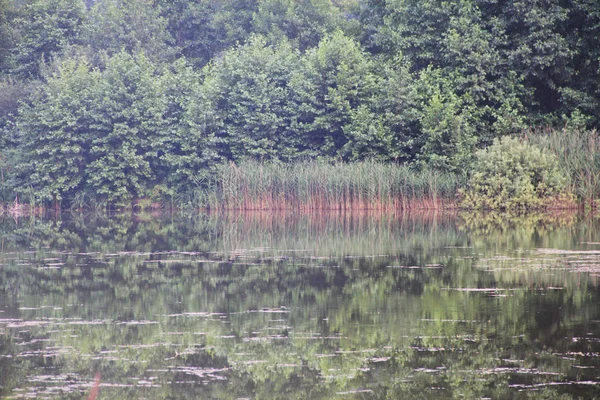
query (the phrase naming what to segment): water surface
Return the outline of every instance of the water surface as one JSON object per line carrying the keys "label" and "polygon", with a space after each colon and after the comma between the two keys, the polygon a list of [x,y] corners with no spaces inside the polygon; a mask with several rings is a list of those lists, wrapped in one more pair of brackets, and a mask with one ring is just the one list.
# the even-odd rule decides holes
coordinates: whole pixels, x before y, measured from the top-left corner
{"label": "water surface", "polygon": [[191,399],[204,398],[237,399],[528,398],[600,398],[600,290],[600,222],[595,217],[571,215],[531,215],[514,219],[496,215],[417,214],[388,216],[361,214],[275,215],[261,213],[231,216],[184,215],[66,215],[50,218],[3,219],[0,264],[0,398],[84,398],[100,372],[100,398]]}

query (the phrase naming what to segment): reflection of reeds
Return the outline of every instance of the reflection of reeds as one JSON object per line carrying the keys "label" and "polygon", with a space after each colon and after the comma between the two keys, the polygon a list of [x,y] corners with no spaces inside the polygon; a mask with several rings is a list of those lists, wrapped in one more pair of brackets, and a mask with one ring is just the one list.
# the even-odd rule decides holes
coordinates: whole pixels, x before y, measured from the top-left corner
{"label": "reflection of reeds", "polygon": [[456,175],[432,170],[416,171],[405,166],[368,161],[357,163],[343,163],[331,164],[319,162],[309,162],[287,165],[272,163],[244,162],[238,166],[234,164],[224,165],[219,168],[215,178],[216,184],[212,186],[213,194],[203,197],[212,199],[207,205],[214,209],[263,210],[379,210],[383,211],[455,208],[455,193],[461,182]]}
{"label": "reflection of reeds", "polygon": [[36,215],[40,215],[44,212],[42,207],[36,207],[36,204],[34,202],[28,203],[23,203],[19,202],[18,195],[13,202],[5,206],[0,205],[0,215],[6,211],[9,215],[15,218],[23,216]]}
{"label": "reflection of reeds", "polygon": [[210,217],[218,220],[222,227],[223,251],[228,252],[238,249],[247,249],[258,248],[276,252],[278,256],[290,256],[308,254],[325,257],[350,255],[366,257],[404,253],[411,249],[420,249],[415,252],[424,257],[428,249],[440,248],[462,242],[457,237],[454,212],[429,210],[393,213],[384,213],[364,211],[342,212],[269,212],[262,211],[218,213]]}

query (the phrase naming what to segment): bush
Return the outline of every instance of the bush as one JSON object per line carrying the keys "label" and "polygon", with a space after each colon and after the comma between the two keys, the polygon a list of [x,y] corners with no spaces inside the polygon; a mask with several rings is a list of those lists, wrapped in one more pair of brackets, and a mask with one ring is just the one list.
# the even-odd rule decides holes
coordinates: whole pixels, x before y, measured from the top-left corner
{"label": "bush", "polygon": [[486,149],[478,151],[476,155],[476,160],[466,189],[461,191],[461,206],[465,208],[482,209],[518,210],[547,207],[559,197],[570,198],[570,194],[566,193],[567,179],[564,173],[560,170],[558,160],[554,155],[524,141],[520,141],[515,138],[505,137],[500,140],[496,139],[492,145]]}

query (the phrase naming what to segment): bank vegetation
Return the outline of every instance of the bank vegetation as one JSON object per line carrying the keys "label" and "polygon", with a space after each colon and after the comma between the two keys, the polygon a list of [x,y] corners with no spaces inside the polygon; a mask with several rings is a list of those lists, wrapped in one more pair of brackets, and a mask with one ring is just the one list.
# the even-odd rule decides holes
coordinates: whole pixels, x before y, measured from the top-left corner
{"label": "bank vegetation", "polygon": [[459,2],[352,0],[174,0],[0,0],[0,201],[12,212],[50,208],[129,208],[184,207],[213,209],[287,209],[376,210],[463,208],[519,209],[578,206],[595,207],[600,191],[597,129],[600,124],[600,11],[593,1],[468,0]]}

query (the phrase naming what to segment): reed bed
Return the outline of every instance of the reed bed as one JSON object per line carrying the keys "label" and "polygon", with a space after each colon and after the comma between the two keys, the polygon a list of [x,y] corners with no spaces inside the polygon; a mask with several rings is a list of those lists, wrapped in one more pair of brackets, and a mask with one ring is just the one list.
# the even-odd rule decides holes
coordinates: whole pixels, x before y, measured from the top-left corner
{"label": "reed bed", "polygon": [[204,206],[212,209],[235,210],[338,210],[342,211],[375,210],[388,212],[398,210],[426,210],[456,208],[456,191],[464,183],[458,175],[430,170],[417,171],[406,166],[370,161],[332,164],[314,161],[291,164],[265,163],[248,161],[238,165],[232,163],[220,166],[209,189],[202,197],[205,201]]}
{"label": "reed bed", "polygon": [[570,181],[571,190],[577,195],[579,201],[591,206],[598,206],[598,199],[600,199],[600,134],[594,130],[584,130],[574,129],[567,126],[562,129],[545,128],[529,131],[524,134],[524,138],[530,142],[552,152],[558,157],[560,164]]}

